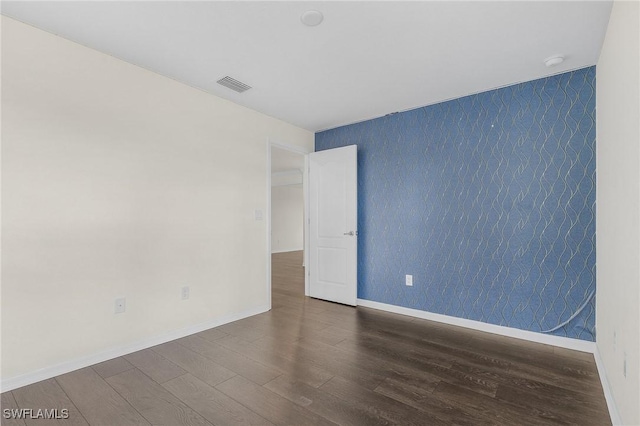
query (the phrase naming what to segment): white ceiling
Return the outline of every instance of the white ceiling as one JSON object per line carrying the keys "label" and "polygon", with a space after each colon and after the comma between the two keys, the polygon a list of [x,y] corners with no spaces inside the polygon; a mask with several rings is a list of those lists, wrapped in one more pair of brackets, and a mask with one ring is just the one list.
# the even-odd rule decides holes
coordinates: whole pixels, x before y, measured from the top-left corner
{"label": "white ceiling", "polygon": [[[2,13],[103,52],[312,131],[331,128],[519,82],[526,81],[595,64],[603,41],[612,3],[608,1],[485,2],[481,1],[385,2],[317,2],[153,2],[141,1],[107,2],[15,2],[2,1]],[[242,95],[215,83],[226,74],[254,87]],[[300,14],[311,9],[322,11],[325,21],[315,28],[301,25]],[[553,54],[566,54],[567,60],[559,66],[547,69],[542,61]]]}

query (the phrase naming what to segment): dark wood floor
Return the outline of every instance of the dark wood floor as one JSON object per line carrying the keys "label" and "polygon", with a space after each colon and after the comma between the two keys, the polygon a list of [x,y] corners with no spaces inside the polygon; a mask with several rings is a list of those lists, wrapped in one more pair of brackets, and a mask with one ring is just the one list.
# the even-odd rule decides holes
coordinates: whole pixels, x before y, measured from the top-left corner
{"label": "dark wood floor", "polygon": [[[273,307],[272,311],[2,394],[2,408],[69,408],[70,419],[49,422],[56,425],[128,425],[132,424],[179,425],[296,425],[351,424],[364,425],[392,424],[409,425],[543,425],[552,424],[602,425],[611,424],[592,355],[517,340],[364,308],[352,308],[303,297],[302,253],[285,253],[273,255]],[[3,420],[3,426],[26,423]],[[46,424],[42,420],[25,424]]]}

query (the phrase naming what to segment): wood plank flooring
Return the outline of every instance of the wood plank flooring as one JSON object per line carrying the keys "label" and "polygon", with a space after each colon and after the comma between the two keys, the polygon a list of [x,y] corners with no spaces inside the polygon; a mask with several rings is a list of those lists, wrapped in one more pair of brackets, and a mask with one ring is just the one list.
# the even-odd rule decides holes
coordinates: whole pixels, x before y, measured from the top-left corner
{"label": "wood plank flooring", "polygon": [[58,420],[2,420],[3,425],[322,425],[547,425],[552,424],[611,425],[593,356],[586,354],[363,308],[353,308],[304,297],[302,256],[300,252],[273,254],[272,311],[1,394],[3,408],[68,408],[70,418]]}

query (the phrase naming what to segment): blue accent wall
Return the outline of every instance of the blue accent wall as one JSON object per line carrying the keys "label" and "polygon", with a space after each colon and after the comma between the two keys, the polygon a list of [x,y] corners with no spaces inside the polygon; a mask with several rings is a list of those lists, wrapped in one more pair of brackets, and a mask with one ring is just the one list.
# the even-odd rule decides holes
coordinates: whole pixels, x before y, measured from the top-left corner
{"label": "blue accent wall", "polygon": [[[589,297],[595,289],[595,67],[591,67],[317,133],[315,141],[317,151],[353,144],[358,145],[358,298],[537,332],[549,330],[569,319],[588,299],[586,307],[571,322],[550,334],[595,341],[595,299]],[[413,274],[413,287],[404,286],[405,274]]]}

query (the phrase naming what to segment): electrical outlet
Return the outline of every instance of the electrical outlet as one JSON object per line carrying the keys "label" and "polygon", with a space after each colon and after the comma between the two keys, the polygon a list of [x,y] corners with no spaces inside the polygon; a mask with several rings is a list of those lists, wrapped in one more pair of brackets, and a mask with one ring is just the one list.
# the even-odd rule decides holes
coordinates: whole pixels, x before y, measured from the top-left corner
{"label": "electrical outlet", "polygon": [[413,276],[411,275],[406,275],[405,278],[405,282],[406,286],[413,286]]}
{"label": "electrical outlet", "polygon": [[263,219],[263,213],[261,209],[256,209],[254,213],[255,220],[258,221],[262,221]]}
{"label": "electrical outlet", "polygon": [[126,299],[124,298],[119,298],[115,300],[115,305],[114,312],[115,314],[124,313],[126,309]]}
{"label": "electrical outlet", "polygon": [[616,351],[617,339],[616,331],[614,329],[613,336],[613,348],[614,352]]}
{"label": "electrical outlet", "polygon": [[189,299],[190,293],[190,289],[188,286],[184,286],[181,290],[181,298],[182,300],[186,300]]}

